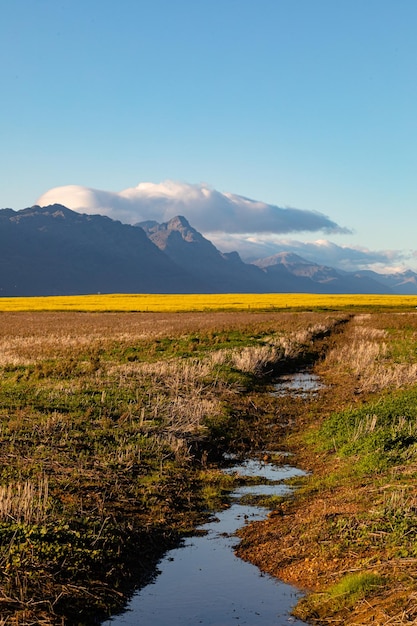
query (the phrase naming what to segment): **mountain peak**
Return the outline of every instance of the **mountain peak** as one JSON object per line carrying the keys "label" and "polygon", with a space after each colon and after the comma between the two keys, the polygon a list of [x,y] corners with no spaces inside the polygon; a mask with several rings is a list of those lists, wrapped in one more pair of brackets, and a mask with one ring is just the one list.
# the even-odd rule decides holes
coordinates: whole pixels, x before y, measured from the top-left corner
{"label": "mountain peak", "polygon": [[197,242],[201,244],[205,242],[205,244],[214,248],[213,244],[207,240],[196,230],[192,227],[184,216],[178,215],[166,222],[161,224],[155,221],[150,220],[136,224],[143,229],[154,244],[166,253],[171,249],[177,249],[184,242],[190,243]]}
{"label": "mountain peak", "polygon": [[13,221],[19,221],[26,218],[41,217],[45,216],[50,217],[65,217],[71,215],[77,215],[76,213],[60,204],[56,204],[43,207],[37,205],[18,211],[14,211],[10,209],[5,209],[1,211],[3,217],[8,216]]}
{"label": "mountain peak", "polygon": [[190,225],[188,221],[185,217],[181,215],[177,215],[169,220],[167,223],[167,228],[170,229],[175,229],[190,228],[194,230]]}
{"label": "mountain peak", "polygon": [[253,262],[256,266],[263,268],[271,267],[277,265],[283,265],[286,267],[295,266],[312,265],[316,265],[315,263],[311,263],[306,260],[295,253],[283,251],[269,257],[263,258]]}

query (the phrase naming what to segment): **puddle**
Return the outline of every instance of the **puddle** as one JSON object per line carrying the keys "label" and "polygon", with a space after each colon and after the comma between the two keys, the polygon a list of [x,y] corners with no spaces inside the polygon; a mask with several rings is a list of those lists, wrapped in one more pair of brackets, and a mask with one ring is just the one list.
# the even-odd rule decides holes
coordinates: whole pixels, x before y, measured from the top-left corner
{"label": "puddle", "polygon": [[226,469],[224,473],[233,474],[239,474],[243,476],[258,477],[270,481],[283,481],[293,477],[305,475],[305,472],[289,465],[274,465],[268,462],[264,462],[257,459],[248,459],[241,463],[235,465]]}
{"label": "puddle", "polygon": [[226,472],[238,472],[243,475],[262,476],[264,480],[276,482],[260,485],[239,487],[233,494],[232,505],[227,509],[217,513],[215,519],[199,527],[197,536],[185,539],[179,548],[169,551],[160,562],[158,568],[159,573],[153,582],[136,593],[123,614],[104,623],[108,626],[193,626],[200,624],[208,626],[256,625],[263,626],[282,626],[290,624],[300,626],[305,623],[290,617],[290,611],[302,594],[292,587],[261,573],[257,567],[236,557],[233,551],[239,540],[234,535],[237,529],[248,523],[265,518],[268,511],[261,507],[240,504],[239,498],[245,495],[286,495],[291,491],[290,487],[278,481],[305,474],[301,470],[288,466],[279,467],[254,460],[250,460],[230,468]]}
{"label": "puddle", "polygon": [[311,397],[324,387],[323,384],[318,376],[307,371],[281,376],[274,386],[275,390],[271,395],[280,396],[284,396],[288,394],[297,395],[298,397],[307,398]]}

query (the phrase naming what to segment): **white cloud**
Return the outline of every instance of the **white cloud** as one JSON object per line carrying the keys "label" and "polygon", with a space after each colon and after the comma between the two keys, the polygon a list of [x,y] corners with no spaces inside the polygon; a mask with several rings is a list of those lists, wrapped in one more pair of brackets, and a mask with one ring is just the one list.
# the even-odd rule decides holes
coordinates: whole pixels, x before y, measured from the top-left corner
{"label": "white cloud", "polygon": [[320,212],[291,208],[284,208],[243,197],[235,194],[219,192],[204,184],[190,184],[168,180],[159,184],[146,182],[120,192],[112,192],[73,185],[54,188],[42,195],[35,203],[41,206],[45,206],[56,203],[62,204],[73,210],[86,213],[99,213],[120,221],[131,224],[146,220],[154,220],[164,222],[179,214],[184,215],[192,226],[204,234],[208,232],[239,233],[274,233],[307,232],[348,233],[348,229],[341,227]]}
{"label": "white cloud", "polygon": [[314,263],[325,265],[348,271],[353,271],[365,269],[386,273],[396,271],[403,271],[415,255],[416,251],[392,250],[371,250],[365,247],[342,245],[338,245],[327,240],[305,241],[286,239],[280,239],[272,235],[263,237],[250,234],[244,236],[210,233],[208,237],[221,251],[226,252],[237,250],[245,261],[249,261],[274,255],[280,252],[292,252]]}
{"label": "white cloud", "polygon": [[54,188],[42,195],[35,203],[43,206],[58,203],[78,212],[106,215],[113,219],[132,224],[147,220],[165,222],[177,215],[184,215],[192,225],[224,252],[237,250],[245,261],[249,261],[270,256],[283,251],[293,252],[310,261],[348,271],[363,269],[385,272],[405,269],[406,263],[414,265],[417,251],[373,250],[362,247],[336,244],[324,239],[309,242],[286,239],[278,237],[293,232],[349,233],[349,230],[340,226],[321,213],[291,208],[283,208],[230,193],[222,193],[205,184],[190,184],[168,180],[159,184],[146,182],[119,192],[113,192],[72,185]]}

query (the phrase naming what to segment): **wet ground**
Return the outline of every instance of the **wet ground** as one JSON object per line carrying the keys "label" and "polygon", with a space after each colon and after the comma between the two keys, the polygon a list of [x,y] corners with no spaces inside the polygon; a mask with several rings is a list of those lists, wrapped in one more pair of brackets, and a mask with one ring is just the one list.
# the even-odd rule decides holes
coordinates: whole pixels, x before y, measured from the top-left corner
{"label": "wet ground", "polygon": [[[291,488],[284,481],[304,473],[291,465],[279,466],[253,459],[249,459],[240,464],[233,465],[225,471],[246,476],[262,478],[263,484],[239,487],[232,495],[232,502],[230,507],[216,514],[212,521],[198,528],[195,536],[184,540],[180,547],[168,552],[160,562],[154,581],[136,593],[131,600],[124,613],[106,622],[105,626],[194,626],[198,624],[209,626],[253,625],[266,626],[285,626],[292,624],[300,626],[305,623],[292,617],[290,611],[302,594],[298,590],[266,574],[262,574],[257,567],[236,557],[234,550],[240,540],[234,535],[238,529],[249,523],[266,518],[268,510],[262,507],[244,504],[249,496],[284,496],[291,493]],[[319,379],[307,371],[282,377],[276,382],[274,395],[295,394],[304,397],[315,393],[321,386]]]}

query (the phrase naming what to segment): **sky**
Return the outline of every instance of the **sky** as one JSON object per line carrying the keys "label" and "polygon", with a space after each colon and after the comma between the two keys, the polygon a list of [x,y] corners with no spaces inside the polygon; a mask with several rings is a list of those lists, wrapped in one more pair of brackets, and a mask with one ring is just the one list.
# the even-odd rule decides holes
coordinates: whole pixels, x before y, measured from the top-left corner
{"label": "sky", "polygon": [[116,0],[15,0],[2,3],[0,27],[0,207],[18,209],[46,202],[60,202],[78,211],[102,213],[133,224],[149,218],[159,221],[180,213],[224,251],[237,249],[244,258],[257,258],[288,249],[310,260],[350,270],[368,268],[383,272],[409,268],[417,271],[417,246],[415,235],[417,196],[417,7],[415,0]]}

